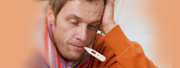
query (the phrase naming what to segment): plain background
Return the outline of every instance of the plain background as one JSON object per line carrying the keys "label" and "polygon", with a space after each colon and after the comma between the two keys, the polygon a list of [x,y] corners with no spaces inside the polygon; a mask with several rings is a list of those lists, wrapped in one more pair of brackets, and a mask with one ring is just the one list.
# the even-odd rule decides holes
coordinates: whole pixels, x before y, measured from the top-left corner
{"label": "plain background", "polygon": [[[142,46],[145,52],[146,56],[151,60],[160,68],[179,68],[179,56],[180,58],[179,51],[179,38],[180,32],[179,27],[180,23],[179,19],[180,17],[179,11],[180,13],[179,1],[177,0],[144,0],[146,1],[140,0],[125,0],[117,22],[118,22],[126,35],[130,40],[139,42]],[[38,40],[37,36],[37,32],[41,32],[41,29],[38,30],[40,31],[36,31],[38,26],[39,25],[38,22],[42,22],[40,17],[43,17],[43,13],[42,13],[45,9],[45,2],[36,1],[32,0],[4,0],[0,2],[0,32],[1,30],[0,37],[0,68],[28,68],[23,66],[25,66],[29,63],[26,62],[31,58],[32,58],[32,52],[37,49],[35,48],[37,47],[33,47],[39,45],[36,40]]]}

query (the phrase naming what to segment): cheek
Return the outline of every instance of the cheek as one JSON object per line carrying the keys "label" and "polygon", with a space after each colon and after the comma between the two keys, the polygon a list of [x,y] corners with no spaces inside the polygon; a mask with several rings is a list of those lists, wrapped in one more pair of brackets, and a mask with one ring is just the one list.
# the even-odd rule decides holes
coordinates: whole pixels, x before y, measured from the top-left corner
{"label": "cheek", "polygon": [[93,30],[95,31],[88,31],[87,35],[88,34],[87,38],[88,36],[88,41],[89,39],[91,43],[94,39],[97,33],[97,30]]}
{"label": "cheek", "polygon": [[72,38],[73,34],[70,28],[68,28],[68,26],[65,22],[61,21],[63,22],[58,22],[58,20],[54,29],[53,30],[55,31],[53,31],[55,42],[60,52],[60,53],[64,55],[64,53],[71,51],[70,50],[68,47],[68,41]]}
{"label": "cheek", "polygon": [[61,41],[61,43],[65,43],[63,44],[67,45],[69,39],[70,40],[72,37],[73,39],[74,32],[75,30],[71,28],[68,22],[61,20],[62,21],[57,21],[55,29],[57,35],[55,36],[61,40],[57,41],[56,42],[56,43]]}

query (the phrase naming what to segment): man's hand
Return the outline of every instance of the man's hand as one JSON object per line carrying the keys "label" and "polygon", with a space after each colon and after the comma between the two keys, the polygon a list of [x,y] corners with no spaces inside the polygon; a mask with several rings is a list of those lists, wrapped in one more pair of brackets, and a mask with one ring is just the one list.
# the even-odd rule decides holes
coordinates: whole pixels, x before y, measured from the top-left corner
{"label": "man's hand", "polygon": [[114,4],[113,0],[106,0],[106,3],[103,16],[101,25],[100,26],[99,30],[101,31],[106,35],[110,30],[116,26],[116,24],[114,20]]}

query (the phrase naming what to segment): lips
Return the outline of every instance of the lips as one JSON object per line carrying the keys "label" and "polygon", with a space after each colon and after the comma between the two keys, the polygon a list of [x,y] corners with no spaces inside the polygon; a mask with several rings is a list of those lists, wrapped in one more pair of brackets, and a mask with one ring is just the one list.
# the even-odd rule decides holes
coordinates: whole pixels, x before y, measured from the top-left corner
{"label": "lips", "polygon": [[72,45],[75,50],[84,50],[84,46],[74,45]]}

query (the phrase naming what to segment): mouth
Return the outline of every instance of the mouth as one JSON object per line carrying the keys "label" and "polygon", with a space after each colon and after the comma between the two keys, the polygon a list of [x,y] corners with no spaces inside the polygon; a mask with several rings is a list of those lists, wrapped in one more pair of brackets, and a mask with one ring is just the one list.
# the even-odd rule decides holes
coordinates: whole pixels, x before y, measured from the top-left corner
{"label": "mouth", "polygon": [[84,50],[84,46],[75,45],[71,45],[73,46],[73,49],[78,50]]}

